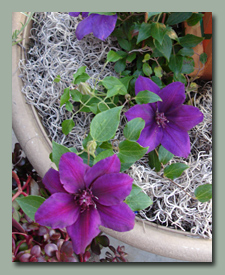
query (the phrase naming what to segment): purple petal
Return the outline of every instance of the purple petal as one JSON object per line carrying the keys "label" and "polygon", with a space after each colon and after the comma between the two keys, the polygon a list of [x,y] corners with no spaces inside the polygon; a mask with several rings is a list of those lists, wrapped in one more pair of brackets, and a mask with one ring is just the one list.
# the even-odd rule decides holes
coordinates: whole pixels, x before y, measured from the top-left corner
{"label": "purple petal", "polygon": [[73,17],[75,17],[79,16],[80,12],[69,12],[69,15]]}
{"label": "purple petal", "polygon": [[118,159],[117,155],[113,155],[113,156],[108,157],[98,162],[93,166],[89,169],[85,176],[85,179],[86,187],[88,187],[99,177],[105,174],[115,173],[119,173],[120,171],[121,166],[119,158]]}
{"label": "purple petal", "polygon": [[87,17],[79,23],[76,29],[76,35],[78,40],[80,40],[86,35],[91,33],[92,31],[93,33],[93,26],[94,22],[93,21],[93,14]]}
{"label": "purple petal", "polygon": [[82,17],[87,17],[89,13],[90,12],[82,12]]}
{"label": "purple petal", "polygon": [[97,208],[101,218],[102,226],[121,232],[129,231],[129,230],[133,229],[135,222],[135,215],[134,213],[126,203],[122,202],[121,204],[110,206],[106,206],[99,204],[97,204]]}
{"label": "purple petal", "polygon": [[50,168],[44,176],[42,181],[45,186],[50,192],[52,194],[60,192],[66,192],[62,185],[60,181],[59,174],[59,172],[51,168]]}
{"label": "purple petal", "polygon": [[96,208],[90,206],[89,210],[87,210],[80,214],[76,222],[66,228],[69,235],[72,241],[73,245],[74,252],[77,254],[84,253],[86,248],[91,242],[93,238],[97,236],[100,232],[99,228],[98,228],[101,223],[100,217],[98,212]]}
{"label": "purple petal", "polygon": [[161,142],[162,146],[166,148],[168,151],[177,156],[187,158],[190,152],[190,141],[189,136],[187,132],[181,129],[172,122],[169,122],[163,130],[164,133]]}
{"label": "purple petal", "polygon": [[79,209],[74,200],[74,196],[70,194],[66,193],[56,193],[52,195],[40,206],[35,214],[35,221],[41,225],[45,226],[49,226],[53,228],[53,229],[58,228],[63,228],[72,224],[76,221],[80,210]]}
{"label": "purple petal", "polygon": [[161,97],[162,101],[163,102],[157,102],[158,106],[158,109],[160,113],[162,112],[166,114],[167,115],[171,112],[180,107],[181,103],[182,105],[185,99],[185,86],[183,83],[179,82],[173,82],[165,87],[160,91],[158,95]]}
{"label": "purple petal", "polygon": [[197,107],[185,105],[182,105],[181,107],[168,115],[167,114],[167,119],[172,122],[174,123],[182,129],[188,131],[198,124],[203,121],[204,116],[200,110]]}
{"label": "purple petal", "polygon": [[157,94],[161,91],[160,90],[159,86],[150,79],[146,77],[140,76],[139,76],[136,81],[135,84],[135,93],[136,95],[141,91],[147,90]]}
{"label": "purple petal", "polygon": [[60,180],[63,185],[63,186],[67,192],[72,193],[77,193],[79,189],[83,189],[85,187],[84,180],[84,176],[90,167],[87,165],[83,163],[83,159],[78,156],[74,153],[70,152],[63,154],[59,162],[59,170]]}
{"label": "purple petal", "polygon": [[117,19],[117,15],[116,14],[111,16],[95,14],[92,14],[90,15],[91,17],[92,15],[94,24],[93,25],[93,32],[94,36],[104,41],[113,31],[115,27]]}
{"label": "purple petal", "polygon": [[155,113],[154,109],[154,105],[152,104],[145,104],[139,105],[137,104],[129,109],[125,114],[128,120],[129,121],[135,118],[139,117],[145,120],[145,126],[154,122]]}
{"label": "purple petal", "polygon": [[163,132],[161,127],[157,127],[159,126],[154,122],[154,123],[148,126],[147,126],[143,129],[139,138],[137,141],[142,147],[149,147],[147,153],[148,153],[153,150],[159,145],[161,141],[163,136]]}
{"label": "purple petal", "polygon": [[94,182],[92,189],[93,195],[97,197],[98,198],[97,202],[104,205],[113,205],[121,203],[130,193],[131,192],[133,179],[129,176],[127,174],[119,173],[116,173],[112,174],[107,174],[100,177]]}

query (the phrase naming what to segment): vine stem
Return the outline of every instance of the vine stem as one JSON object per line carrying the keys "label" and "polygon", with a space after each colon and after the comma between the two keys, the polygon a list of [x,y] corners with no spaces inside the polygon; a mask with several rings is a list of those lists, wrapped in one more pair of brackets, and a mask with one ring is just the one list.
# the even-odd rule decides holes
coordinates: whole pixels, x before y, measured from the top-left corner
{"label": "vine stem", "polygon": [[28,194],[22,191],[26,188],[27,186],[28,188],[28,184],[30,183],[32,177],[30,176],[32,175],[29,175],[25,184],[22,188],[21,185],[19,178],[15,172],[13,170],[12,172],[12,177],[15,179],[18,186],[18,190],[16,194],[12,197],[12,201],[13,201],[20,195],[28,196]]}

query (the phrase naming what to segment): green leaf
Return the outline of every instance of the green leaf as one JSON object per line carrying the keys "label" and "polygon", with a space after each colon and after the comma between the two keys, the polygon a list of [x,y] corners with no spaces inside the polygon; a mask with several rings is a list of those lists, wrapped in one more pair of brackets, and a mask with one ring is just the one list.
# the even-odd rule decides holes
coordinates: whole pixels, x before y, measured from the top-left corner
{"label": "green leaf", "polygon": [[90,133],[94,140],[97,141],[102,142],[107,141],[114,137],[115,134],[119,125],[120,119],[120,113],[122,109],[122,106],[118,107],[116,107],[100,113],[95,116],[91,122],[90,127]]}
{"label": "green leaf", "polygon": [[148,149],[148,147],[145,147],[145,148],[139,145],[138,143],[134,141],[125,140],[119,143],[119,151],[118,156],[121,162],[124,163],[133,163],[140,159],[140,158],[144,156]]}
{"label": "green leaf", "polygon": [[160,66],[156,66],[155,68],[154,66],[154,72],[156,77],[161,78],[163,74],[162,69]]}
{"label": "green leaf", "polygon": [[130,163],[121,163],[121,167],[120,172],[122,172],[130,168],[134,163],[134,162]]}
{"label": "green leaf", "polygon": [[86,69],[86,66],[83,66],[79,68],[75,74],[73,74],[73,78],[76,79],[76,77],[84,73]]}
{"label": "green leaf", "polygon": [[57,75],[55,79],[53,81],[56,83],[60,82],[61,78],[60,75]]}
{"label": "green leaf", "polygon": [[163,41],[161,45],[156,39],[154,42],[156,47],[158,51],[162,53],[165,58],[166,58],[168,62],[169,61],[172,49],[172,41],[168,35],[165,35]]}
{"label": "green leaf", "polygon": [[53,141],[52,144],[52,151],[51,158],[52,162],[54,162],[58,168],[59,165],[59,163],[61,156],[65,153],[70,152],[72,151],[68,148],[64,146]]}
{"label": "green leaf", "polygon": [[133,54],[128,55],[126,59],[126,62],[131,63],[136,57],[136,53],[131,53]]}
{"label": "green leaf", "polygon": [[177,54],[177,55],[186,56],[193,56],[194,54],[194,50],[191,48],[183,48],[180,50],[179,51]]}
{"label": "green leaf", "polygon": [[191,17],[187,19],[187,23],[189,26],[193,26],[197,24],[202,18],[204,15],[201,13],[192,13],[192,16]]}
{"label": "green leaf", "polygon": [[107,149],[109,150],[105,150],[99,153],[94,160],[93,164],[95,164],[99,161],[108,157],[114,155],[114,153],[112,149]]}
{"label": "green leaf", "polygon": [[131,78],[132,80],[134,76],[128,76],[120,78],[120,82],[125,86],[126,90],[128,90],[129,84],[131,80]]}
{"label": "green leaf", "polygon": [[168,163],[174,156],[172,153],[167,150],[161,145],[159,148],[158,153],[158,158],[161,164],[162,163],[164,165]]}
{"label": "green leaf", "polygon": [[146,90],[145,91],[141,91],[136,95],[135,100],[137,104],[142,104],[153,103],[158,101],[162,101],[162,99],[156,94],[150,91]]}
{"label": "green leaf", "polygon": [[168,63],[170,70],[171,68],[172,72],[176,73],[180,73],[182,68],[183,62],[183,57],[178,55],[171,55],[170,59],[169,64]]}
{"label": "green leaf", "polygon": [[145,121],[141,118],[135,118],[128,122],[124,128],[123,135],[124,133],[125,138],[131,141],[137,141],[140,135],[142,130],[144,129],[145,125]]}
{"label": "green leaf", "polygon": [[131,42],[123,38],[118,38],[118,42],[121,48],[122,48],[127,51],[130,51],[132,47],[132,46]]}
{"label": "green leaf", "polygon": [[174,179],[180,176],[183,172],[185,170],[188,168],[189,168],[186,164],[182,163],[176,163],[172,164],[168,166],[164,169],[164,176],[173,180]]}
{"label": "green leaf", "polygon": [[16,201],[20,206],[25,214],[31,219],[34,221],[35,221],[35,214],[38,209],[40,206],[45,200],[43,197],[39,196],[29,195],[29,196],[18,198],[17,197]]}
{"label": "green leaf", "polygon": [[70,94],[73,100],[73,101],[77,102],[81,102],[82,100],[82,95],[78,90],[74,89],[72,90],[70,90]]}
{"label": "green leaf", "polygon": [[146,20],[149,20],[152,16],[160,14],[162,12],[148,12],[148,19]]}
{"label": "green leaf", "polygon": [[126,88],[120,80],[115,77],[111,76],[106,76],[101,82],[104,87],[108,90],[107,93],[107,97],[111,97],[117,94],[125,95],[127,93],[127,89]]}
{"label": "green leaf", "polygon": [[150,37],[151,35],[151,24],[150,24],[143,22],[140,27],[137,39],[137,43],[135,44],[137,44],[146,39]]}
{"label": "green leaf", "polygon": [[114,68],[117,73],[120,73],[125,70],[126,66],[126,59],[121,59],[119,60],[115,63],[115,64]]}
{"label": "green leaf", "polygon": [[177,34],[174,29],[171,29],[173,28],[168,26],[166,27],[167,31],[166,34],[172,39],[178,42],[179,42],[179,36],[178,38]]}
{"label": "green leaf", "polygon": [[200,56],[200,62],[203,64],[205,64],[207,60],[207,54],[206,53],[202,53]]}
{"label": "green leaf", "polygon": [[75,125],[75,122],[71,119],[67,120],[64,120],[62,123],[62,132],[66,135],[68,135],[71,131]]}
{"label": "green leaf", "polygon": [[174,74],[173,79],[175,80],[173,81],[178,81],[184,83],[186,86],[187,82],[187,81],[184,75],[185,74],[177,73],[179,74]]}
{"label": "green leaf", "polygon": [[195,189],[195,195],[196,199],[198,199],[201,203],[209,201],[212,197],[212,184],[203,184],[205,185],[201,185]]}
{"label": "green leaf", "polygon": [[150,76],[152,73],[152,69],[148,63],[144,63],[142,69],[144,73],[146,76]]}
{"label": "green leaf", "polygon": [[86,73],[84,73],[76,77],[76,79],[74,79],[73,84],[79,84],[81,82],[85,82],[91,77]]}
{"label": "green leaf", "polygon": [[189,74],[193,72],[194,70],[195,65],[194,61],[192,57],[183,57],[183,63],[181,71],[181,73],[185,74]]}
{"label": "green leaf", "polygon": [[153,22],[151,25],[151,36],[157,40],[161,45],[163,41],[163,39],[167,31],[165,24],[160,23],[156,22]]}
{"label": "green leaf", "polygon": [[73,104],[71,102],[67,101],[65,106],[67,111],[72,112],[73,110]]}
{"label": "green leaf", "polygon": [[144,193],[140,187],[134,184],[133,183],[131,192],[129,195],[125,200],[125,203],[130,207],[132,211],[137,211],[142,210],[148,207],[153,203],[151,199],[148,195]]}
{"label": "green leaf", "polygon": [[172,12],[168,18],[166,22],[166,24],[171,25],[179,24],[180,23],[185,21],[192,16],[192,12]]}
{"label": "green leaf", "polygon": [[122,56],[121,56],[116,52],[112,50],[110,50],[107,55],[107,61],[110,62],[115,62],[122,58]]}
{"label": "green leaf", "polygon": [[194,47],[204,40],[204,38],[203,37],[199,37],[191,34],[188,34],[180,38],[180,45],[184,47],[194,48],[192,47]]}
{"label": "green leaf", "polygon": [[162,89],[164,87],[162,82],[161,79],[156,76],[152,76],[151,79],[154,83],[155,83]]}
{"label": "green leaf", "polygon": [[150,169],[154,169],[155,167],[155,171],[158,172],[161,170],[161,164],[158,158],[158,156],[155,150],[152,150],[152,151],[148,153],[149,165],[152,168]]}
{"label": "green leaf", "polygon": [[99,147],[106,150],[107,149],[112,149],[112,144],[111,143],[107,141],[108,142],[104,142],[99,145]]}
{"label": "green leaf", "polygon": [[69,87],[64,89],[64,93],[62,95],[60,99],[60,107],[68,101],[69,101],[70,97],[70,88]]}
{"label": "green leaf", "polygon": [[150,60],[151,57],[150,54],[145,54],[144,59],[143,58],[142,62],[146,62],[146,61]]}

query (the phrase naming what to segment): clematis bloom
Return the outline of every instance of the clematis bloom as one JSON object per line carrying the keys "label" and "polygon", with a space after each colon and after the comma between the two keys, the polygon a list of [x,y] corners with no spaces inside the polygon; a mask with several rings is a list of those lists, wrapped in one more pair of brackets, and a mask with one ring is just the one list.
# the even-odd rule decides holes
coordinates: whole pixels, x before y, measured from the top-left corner
{"label": "clematis bloom", "polygon": [[[93,35],[103,41],[112,33],[115,27],[117,19],[117,15],[107,15],[95,14],[91,14],[88,16],[89,12],[82,12],[82,16],[85,17],[79,24],[76,30],[76,35],[79,41],[80,40],[84,37],[84,36],[93,32]],[[75,17],[76,17],[81,13],[79,12],[70,12],[69,15]]]}
{"label": "clematis bloom", "polygon": [[69,152],[62,155],[59,164],[59,171],[50,168],[43,178],[43,182],[46,188],[51,192],[51,196],[40,206],[35,215],[36,222],[44,226],[49,226],[54,229],[59,228],[66,228],[73,244],[73,249],[76,254],[84,253],[86,248],[91,242],[100,232],[99,227],[100,225],[122,232],[131,230],[134,225],[135,214],[124,201],[131,191],[133,179],[126,174],[120,172],[120,159],[115,155],[102,160],[91,167],[83,163],[82,159],[74,153]]}
{"label": "clematis bloom", "polygon": [[132,106],[125,114],[128,120],[129,121],[135,118],[140,117],[145,120],[145,127],[142,131],[140,136],[137,141],[141,146],[145,147],[149,146],[148,152],[152,151],[160,144],[174,155],[187,158],[190,152],[190,139],[188,133],[188,131],[203,120],[203,115],[198,108],[193,106],[183,105],[185,98],[185,87],[183,83],[179,82],[173,82],[162,89],[150,79],[139,75],[135,83],[135,91],[136,95],[141,91],[147,90],[157,94],[162,100],[158,102]]}

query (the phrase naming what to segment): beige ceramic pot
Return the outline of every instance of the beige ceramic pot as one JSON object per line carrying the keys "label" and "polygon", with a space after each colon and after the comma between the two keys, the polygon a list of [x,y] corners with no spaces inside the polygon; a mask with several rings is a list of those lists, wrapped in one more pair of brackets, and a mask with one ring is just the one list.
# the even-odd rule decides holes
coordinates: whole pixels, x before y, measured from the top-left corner
{"label": "beige ceramic pot", "polygon": [[[136,218],[135,226],[133,230],[121,233],[105,228],[101,227],[101,230],[107,234],[132,246],[155,254],[184,261],[203,262],[212,262],[212,242],[211,240],[199,238],[190,234],[185,234],[178,231],[161,226],[156,226],[155,224]],[[45,131],[38,117],[36,110],[25,102],[25,96],[20,92],[23,84],[19,76],[19,71],[18,66],[19,60],[24,58],[22,49],[19,45],[12,46],[12,127],[20,144],[26,155],[36,171],[37,171],[42,178],[49,168],[55,165],[48,158],[51,151],[51,143],[47,136]],[[12,14],[12,30],[20,29],[21,25],[20,22],[25,23],[26,17],[17,11]],[[26,47],[29,37],[30,26],[28,24],[23,34],[23,45]]]}

